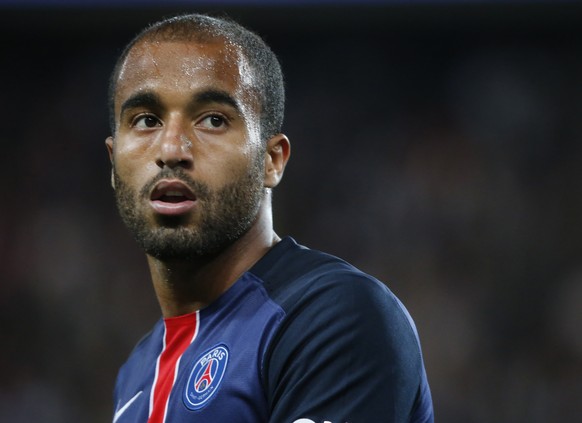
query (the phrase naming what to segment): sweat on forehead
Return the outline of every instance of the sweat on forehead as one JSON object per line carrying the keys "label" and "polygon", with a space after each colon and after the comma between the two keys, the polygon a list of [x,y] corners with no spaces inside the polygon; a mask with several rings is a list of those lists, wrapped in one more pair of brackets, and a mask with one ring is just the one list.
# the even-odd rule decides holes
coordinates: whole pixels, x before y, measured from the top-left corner
{"label": "sweat on forehead", "polygon": [[[117,83],[121,83],[126,72],[138,63],[144,64],[150,60],[156,61],[155,56],[164,55],[166,61],[170,61],[183,68],[187,74],[190,67],[209,67],[219,64],[230,69],[237,74],[249,85],[256,85],[252,83],[256,79],[254,68],[248,65],[248,60],[244,55],[239,47],[221,39],[205,41],[191,40],[171,40],[147,37],[141,40],[133,46],[126,56],[124,62],[120,63],[119,70],[117,74]],[[243,77],[243,71],[249,75]],[[153,64],[158,67],[158,63]]]}
{"label": "sweat on forehead", "polygon": [[230,22],[202,15],[186,15],[184,16],[179,16],[159,22],[148,27],[135,37],[126,47],[119,59],[113,76],[118,78],[120,69],[125,62],[128,56],[136,47],[147,43],[180,42],[190,42],[202,44],[211,43],[223,43],[226,47],[230,46],[233,53],[236,52],[244,55],[244,49],[236,41],[236,39],[242,40],[244,32],[238,29],[238,25]]}
{"label": "sweat on forehead", "polygon": [[116,96],[116,105],[125,100],[126,96],[134,94],[136,90],[141,91],[157,86],[159,81],[166,81],[167,89],[176,89],[181,93],[186,93],[192,89],[197,90],[204,89],[217,91],[222,90],[233,90],[229,94],[238,104],[237,108],[251,112],[258,119],[261,108],[259,85],[255,72],[237,46],[230,45],[221,40],[202,43],[197,41],[163,40],[146,38],[135,44],[129,52],[118,73]]}

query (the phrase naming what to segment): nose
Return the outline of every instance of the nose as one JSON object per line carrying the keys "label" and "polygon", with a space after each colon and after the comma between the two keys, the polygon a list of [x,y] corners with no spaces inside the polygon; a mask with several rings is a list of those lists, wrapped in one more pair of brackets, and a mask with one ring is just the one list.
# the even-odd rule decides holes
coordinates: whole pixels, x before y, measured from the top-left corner
{"label": "nose", "polygon": [[155,163],[161,168],[167,167],[172,168],[180,166],[188,169],[193,166],[193,158],[191,149],[192,143],[184,131],[183,131],[178,128],[167,127],[160,135],[161,138],[159,143],[158,156]]}

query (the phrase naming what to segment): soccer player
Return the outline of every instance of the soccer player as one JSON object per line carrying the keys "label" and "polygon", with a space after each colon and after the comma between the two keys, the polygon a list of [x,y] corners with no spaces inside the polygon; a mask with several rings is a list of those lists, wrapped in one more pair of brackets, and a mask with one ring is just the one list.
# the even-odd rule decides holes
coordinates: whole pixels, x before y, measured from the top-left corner
{"label": "soccer player", "polygon": [[432,404],[416,329],[406,309],[385,285],[336,257],[301,246],[291,237],[280,238],[272,228],[271,192],[281,180],[290,154],[290,141],[281,132],[284,104],[284,90],[280,65],[269,47],[256,35],[236,23],[201,15],[182,15],[146,27],[124,50],[112,74],[110,93],[112,135],[106,141],[112,164],[112,182],[121,218],[145,252],[162,317],[147,336],[141,340],[119,372],[114,393],[114,423],[174,423],[197,422],[220,423],[313,423],[433,422]]}

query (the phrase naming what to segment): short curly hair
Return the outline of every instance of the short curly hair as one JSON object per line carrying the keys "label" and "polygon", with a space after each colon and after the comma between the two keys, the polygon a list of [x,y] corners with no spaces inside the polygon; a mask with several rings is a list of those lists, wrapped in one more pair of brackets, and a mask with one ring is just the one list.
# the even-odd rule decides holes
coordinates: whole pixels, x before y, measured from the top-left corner
{"label": "short curly hair", "polygon": [[113,135],[116,131],[116,123],[114,105],[117,83],[121,69],[128,55],[134,46],[143,41],[149,40],[166,41],[184,41],[209,42],[217,40],[224,40],[235,45],[240,48],[255,76],[260,104],[260,123],[261,137],[264,141],[281,132],[283,123],[285,96],[283,76],[280,64],[276,56],[261,37],[237,23],[231,20],[199,14],[184,14],[162,20],[147,27],[138,34],[125,48],[118,59],[110,78],[108,100],[110,126]]}

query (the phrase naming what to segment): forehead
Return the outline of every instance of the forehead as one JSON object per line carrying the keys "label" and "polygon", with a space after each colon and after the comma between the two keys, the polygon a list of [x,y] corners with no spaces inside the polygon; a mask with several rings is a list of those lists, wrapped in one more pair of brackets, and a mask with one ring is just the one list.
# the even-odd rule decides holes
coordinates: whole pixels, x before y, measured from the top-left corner
{"label": "forehead", "polygon": [[241,100],[248,95],[256,84],[251,69],[239,47],[227,41],[217,40],[209,42],[183,41],[166,41],[146,40],[139,43],[132,48],[120,69],[119,75],[117,79],[115,101],[116,107],[126,98],[139,91],[148,90],[173,95],[190,93],[209,88],[220,89],[230,92]]}

